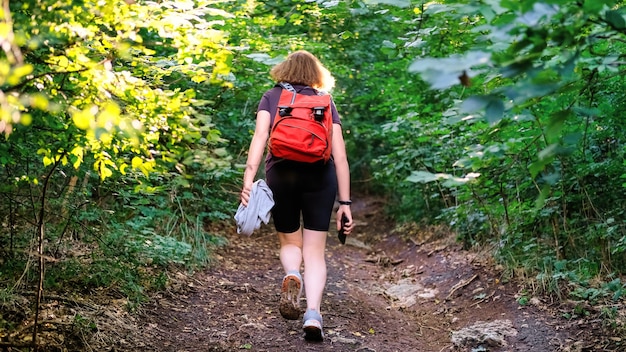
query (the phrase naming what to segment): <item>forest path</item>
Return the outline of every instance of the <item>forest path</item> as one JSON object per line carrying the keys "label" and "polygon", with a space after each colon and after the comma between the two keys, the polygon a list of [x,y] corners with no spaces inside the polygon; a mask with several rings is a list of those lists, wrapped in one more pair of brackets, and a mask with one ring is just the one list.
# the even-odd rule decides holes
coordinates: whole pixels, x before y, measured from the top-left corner
{"label": "forest path", "polygon": [[329,235],[327,252],[328,282],[322,309],[326,339],[320,343],[305,342],[301,330],[302,321],[285,321],[278,312],[279,284],[283,275],[277,253],[278,244],[270,226],[264,226],[251,237],[240,237],[232,231],[228,236],[229,244],[216,252],[216,260],[211,268],[184,279],[144,307],[137,323],[142,328],[118,346],[120,351],[235,351],[240,350],[263,351],[352,351],[371,352],[418,351],[422,352],[463,351],[522,351],[529,352],[568,351],[587,351],[591,330],[585,331],[575,322],[555,317],[552,309],[534,297],[529,300],[530,304],[522,306],[516,302],[520,287],[512,282],[501,282],[501,276],[485,254],[461,250],[448,233],[438,233],[438,229],[397,229],[382,216],[384,204],[381,200],[365,198],[352,206],[358,228],[345,245],[340,244],[333,230]]}

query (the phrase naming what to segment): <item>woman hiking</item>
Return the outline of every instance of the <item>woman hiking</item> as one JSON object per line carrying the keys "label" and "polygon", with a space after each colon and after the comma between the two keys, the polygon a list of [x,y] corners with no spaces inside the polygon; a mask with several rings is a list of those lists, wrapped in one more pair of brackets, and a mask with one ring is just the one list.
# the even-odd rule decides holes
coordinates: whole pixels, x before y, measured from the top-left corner
{"label": "woman hiking", "polygon": [[[306,297],[306,310],[303,317],[303,328],[306,340],[323,341],[323,322],[320,308],[327,277],[325,254],[326,241],[335,201],[339,202],[336,218],[337,231],[342,228],[346,235],[350,234],[354,227],[350,205],[350,173],[340,119],[335,104],[330,100],[328,110],[332,116],[329,158],[316,161],[298,161],[276,156],[271,144],[265,160],[265,174],[268,186],[272,191],[274,203],[271,213],[280,243],[280,259],[285,275],[282,281],[279,310],[284,319],[297,320],[300,316],[299,300],[303,290]],[[308,51],[300,50],[288,55],[286,60],[271,68],[270,75],[277,85],[263,94],[257,109],[255,131],[249,148],[241,195],[241,203],[247,207],[254,180],[268,145],[272,140],[269,133],[279,131],[274,125],[276,118],[281,119],[284,114],[289,114],[291,108],[279,105],[284,90],[288,89],[295,100],[295,93],[308,96],[323,96],[334,84],[334,78],[318,59]],[[304,269],[303,275],[299,272],[303,263]]]}

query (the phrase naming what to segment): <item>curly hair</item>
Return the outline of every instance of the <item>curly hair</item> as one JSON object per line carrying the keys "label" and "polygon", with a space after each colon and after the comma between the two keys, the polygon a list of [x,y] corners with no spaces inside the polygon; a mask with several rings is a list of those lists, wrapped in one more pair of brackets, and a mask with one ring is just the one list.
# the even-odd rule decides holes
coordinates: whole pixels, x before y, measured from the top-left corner
{"label": "curly hair", "polygon": [[305,50],[299,50],[289,54],[286,60],[273,67],[270,72],[271,77],[277,82],[287,82],[293,84],[300,84],[310,86],[318,90],[329,91],[334,87],[335,80],[327,68],[321,63],[319,59],[309,52]]}

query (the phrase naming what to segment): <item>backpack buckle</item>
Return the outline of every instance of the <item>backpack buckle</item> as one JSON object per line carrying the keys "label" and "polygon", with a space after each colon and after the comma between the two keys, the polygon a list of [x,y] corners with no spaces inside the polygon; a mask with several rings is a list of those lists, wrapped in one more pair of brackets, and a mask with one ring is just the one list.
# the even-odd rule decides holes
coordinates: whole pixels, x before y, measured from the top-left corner
{"label": "backpack buckle", "polygon": [[319,122],[320,122],[323,120],[325,109],[325,107],[313,107],[312,109],[313,111],[314,119]]}
{"label": "backpack buckle", "polygon": [[293,108],[292,107],[284,106],[279,106],[278,109],[279,116],[282,117],[289,116],[291,113]]}

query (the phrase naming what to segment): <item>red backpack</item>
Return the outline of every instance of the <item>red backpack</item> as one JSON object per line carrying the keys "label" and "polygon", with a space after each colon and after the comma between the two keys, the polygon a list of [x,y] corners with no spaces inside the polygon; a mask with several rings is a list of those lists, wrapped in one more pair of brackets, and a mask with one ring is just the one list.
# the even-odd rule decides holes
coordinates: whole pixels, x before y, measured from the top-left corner
{"label": "red backpack", "polygon": [[269,150],[273,156],[280,158],[302,162],[328,161],[331,157],[333,125],[331,107],[331,95],[320,93],[316,95],[306,95],[298,93],[289,83],[281,82],[280,85],[283,89],[280,97],[276,114],[271,130],[269,140]]}

